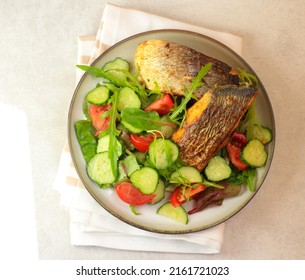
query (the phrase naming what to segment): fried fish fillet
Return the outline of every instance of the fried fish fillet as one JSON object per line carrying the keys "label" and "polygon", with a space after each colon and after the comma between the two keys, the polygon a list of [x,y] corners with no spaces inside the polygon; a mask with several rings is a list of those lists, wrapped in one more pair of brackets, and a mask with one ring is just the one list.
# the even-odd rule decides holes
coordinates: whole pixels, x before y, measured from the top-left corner
{"label": "fried fish fillet", "polygon": [[241,119],[255,98],[257,93],[256,88],[246,87],[241,87],[232,85],[228,85],[208,90],[201,99],[196,102],[193,106],[188,109],[186,119],[182,127],[175,132],[172,136],[172,140],[179,146],[181,159],[187,164],[195,167],[200,171],[204,169],[210,159],[214,156],[216,152],[226,144],[230,136],[238,125]]}
{"label": "fried fish fillet", "polygon": [[139,68],[139,78],[145,83],[147,88],[151,90],[155,89],[157,83],[160,91],[170,93],[176,95],[184,95],[184,86],[189,87],[194,77],[196,77],[201,67],[210,62],[213,64],[209,72],[204,78],[204,85],[198,88],[195,94],[199,99],[208,89],[218,86],[232,84],[238,85],[239,81],[238,76],[233,73],[230,66],[216,59],[205,55],[191,48],[170,41],[162,40],[147,40],[138,45],[135,55],[135,63]]}

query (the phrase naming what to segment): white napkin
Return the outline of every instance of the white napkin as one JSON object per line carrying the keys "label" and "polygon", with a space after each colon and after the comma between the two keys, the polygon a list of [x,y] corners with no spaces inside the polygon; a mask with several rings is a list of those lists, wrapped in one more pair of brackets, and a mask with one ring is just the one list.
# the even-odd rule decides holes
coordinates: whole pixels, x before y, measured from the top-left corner
{"label": "white napkin", "polygon": [[[87,245],[129,250],[187,253],[204,253],[208,254],[220,252],[223,239],[224,227],[224,223],[210,229],[194,233],[176,235],[152,233],[131,226],[117,219],[104,210],[90,195],[82,184],[73,166],[70,155],[68,146],[66,143],[60,160],[59,169],[53,187],[61,193],[61,203],[69,210],[70,216],[71,245]],[[109,47],[122,39],[138,33],[150,30],[167,28],[182,29],[197,32],[211,37],[227,45],[240,54],[242,49],[242,38],[231,34],[211,30],[135,10],[118,7],[113,5],[107,4],[96,36],[83,36],[79,38],[78,45],[78,64],[91,64],[95,58]],[[77,75],[77,80],[84,73],[78,70]]]}

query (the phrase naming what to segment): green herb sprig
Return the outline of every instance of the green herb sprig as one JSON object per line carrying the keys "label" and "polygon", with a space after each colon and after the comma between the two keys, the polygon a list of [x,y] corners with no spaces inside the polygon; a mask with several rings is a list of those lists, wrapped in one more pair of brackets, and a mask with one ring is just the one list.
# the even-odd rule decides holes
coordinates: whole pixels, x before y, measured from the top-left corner
{"label": "green herb sprig", "polygon": [[180,123],[180,127],[182,126],[185,120],[186,116],[186,110],[188,102],[193,98],[195,98],[194,95],[193,95],[197,88],[203,85],[202,79],[208,72],[212,66],[211,62],[206,64],[206,65],[201,68],[197,75],[193,80],[188,90],[185,86],[184,91],[184,97],[181,102],[171,113],[169,117],[170,119],[171,120],[177,123]]}
{"label": "green herb sprig", "polygon": [[[120,69],[115,69],[117,70],[112,69],[108,71],[106,71],[100,68],[93,66],[81,65],[77,65],[78,68],[82,70],[95,77],[100,77],[105,79],[109,81],[116,86],[123,87],[128,87],[134,90],[138,95],[140,99],[141,103],[143,107],[147,107],[149,104],[148,94],[147,93],[144,85],[141,84],[138,79],[138,71],[134,74],[128,71]],[[122,73],[128,78],[126,79],[119,79],[114,75],[112,73],[117,71]]]}

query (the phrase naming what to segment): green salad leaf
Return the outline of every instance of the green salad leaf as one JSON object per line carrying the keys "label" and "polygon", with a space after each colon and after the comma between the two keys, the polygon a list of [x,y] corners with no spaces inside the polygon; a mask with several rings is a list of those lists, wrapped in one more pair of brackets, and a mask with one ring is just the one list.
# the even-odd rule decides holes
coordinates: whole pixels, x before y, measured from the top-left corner
{"label": "green salad leaf", "polygon": [[250,73],[246,70],[239,68],[235,69],[237,70],[239,76],[240,82],[245,84],[249,86],[258,86],[258,80],[256,76]]}
{"label": "green salad leaf", "polygon": [[[189,88],[189,89],[184,88],[184,97],[181,102],[171,113],[169,117],[172,121],[176,121],[177,122],[181,121],[180,126],[182,126],[186,116],[186,108],[189,101],[193,98],[194,98],[194,95],[193,95],[197,88],[203,85],[202,79],[208,72],[212,66],[211,62],[206,64],[206,65],[201,68],[197,75],[193,80]],[[182,116],[181,118],[181,114],[183,114]]]}
{"label": "green salad leaf", "polygon": [[121,119],[123,124],[127,124],[132,127],[138,131],[138,133],[145,131],[160,130],[162,126],[174,126],[174,124],[167,122],[163,121],[156,111],[152,111],[146,112],[138,108],[129,108],[129,107],[122,110],[121,115]]}
{"label": "green salad leaf", "polygon": [[92,132],[93,131],[93,127],[91,121],[87,120],[80,120],[75,123],[75,129],[77,138],[80,145],[83,156],[86,162],[87,164],[95,154],[96,152],[97,142]]}
{"label": "green salad leaf", "polygon": [[[114,69],[107,71],[104,70],[94,66],[81,65],[77,65],[77,67],[91,75],[95,77],[100,77],[105,79],[112,83],[113,85],[121,87],[128,87],[134,90],[138,95],[141,101],[141,103],[143,107],[147,107],[149,104],[148,94],[146,91],[145,86],[140,83],[138,79],[138,72],[134,74],[133,75],[130,71],[119,69],[114,70]],[[128,79],[124,80],[125,79],[118,79],[116,75],[113,75],[113,72],[117,72],[115,71],[123,73]]]}

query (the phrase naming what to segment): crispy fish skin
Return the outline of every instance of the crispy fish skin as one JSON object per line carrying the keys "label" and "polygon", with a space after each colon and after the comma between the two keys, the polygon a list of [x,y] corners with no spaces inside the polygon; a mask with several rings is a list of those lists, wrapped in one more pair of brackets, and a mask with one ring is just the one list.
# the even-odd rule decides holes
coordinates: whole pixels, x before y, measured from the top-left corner
{"label": "crispy fish skin", "polygon": [[182,127],[175,132],[172,136],[172,140],[179,146],[180,154],[181,159],[187,164],[195,167],[201,172],[210,160],[227,142],[230,136],[238,125],[241,119],[255,98],[257,93],[256,88],[246,87],[239,87],[230,85],[208,90],[201,99],[188,109],[186,119]]}
{"label": "crispy fish skin", "polygon": [[135,55],[135,63],[139,68],[139,78],[145,83],[147,88],[151,90],[155,89],[157,83],[160,91],[178,95],[184,95],[184,86],[189,87],[194,77],[196,77],[202,66],[210,62],[213,64],[212,67],[208,73],[204,78],[204,85],[198,88],[195,95],[199,98],[209,89],[215,86],[234,84],[238,85],[239,81],[238,75],[232,74],[232,68],[228,65],[214,58],[205,55],[191,48],[170,41],[162,40],[147,40],[138,45]]}

